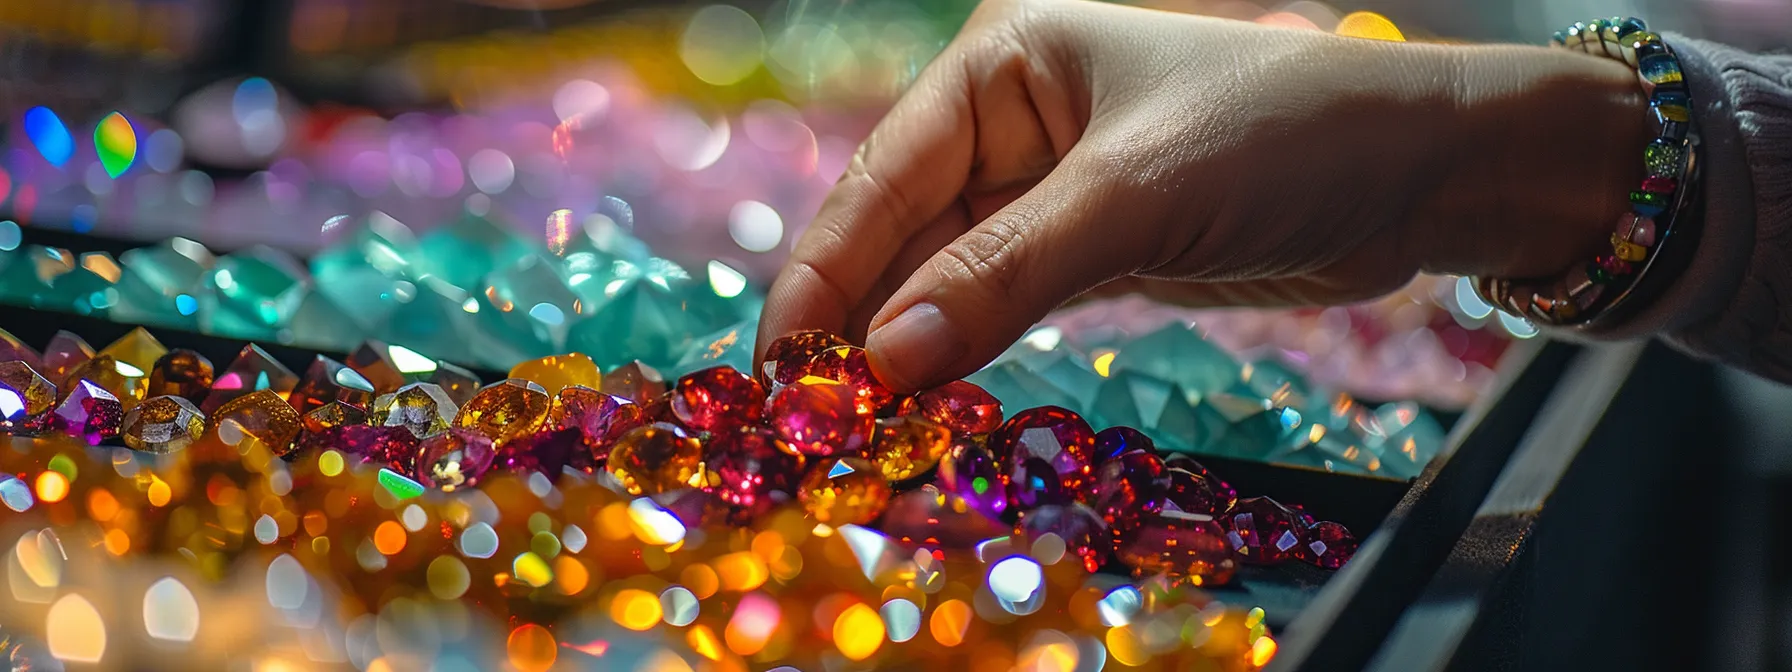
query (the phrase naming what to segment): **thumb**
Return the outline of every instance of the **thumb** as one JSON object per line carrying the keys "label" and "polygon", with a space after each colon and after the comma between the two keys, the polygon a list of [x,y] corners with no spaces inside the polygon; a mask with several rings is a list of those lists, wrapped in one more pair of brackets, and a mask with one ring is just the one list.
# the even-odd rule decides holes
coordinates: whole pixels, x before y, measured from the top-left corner
{"label": "thumb", "polygon": [[[873,370],[885,384],[899,391],[912,391],[968,375],[993,359],[1052,309],[1091,288],[1138,271],[1152,254],[1160,236],[1150,235],[1140,224],[1157,219],[1137,215],[1152,209],[1121,189],[1114,172],[1073,152],[1036,186],[940,250],[914,272],[871,321],[866,345]],[[1122,219],[1114,216],[1122,211],[1135,213]]]}

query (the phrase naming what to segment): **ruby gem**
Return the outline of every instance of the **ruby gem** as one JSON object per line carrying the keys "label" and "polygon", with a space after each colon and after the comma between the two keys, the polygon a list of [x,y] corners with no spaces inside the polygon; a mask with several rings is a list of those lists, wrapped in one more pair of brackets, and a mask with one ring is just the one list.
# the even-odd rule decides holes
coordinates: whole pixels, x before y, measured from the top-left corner
{"label": "ruby gem", "polygon": [[779,505],[794,500],[794,492],[803,474],[804,457],[784,451],[772,431],[759,427],[743,427],[714,433],[708,442],[705,463],[705,490],[730,508],[729,519],[736,524],[745,525]]}
{"label": "ruby gem", "polygon": [[993,453],[1013,470],[1021,464],[1030,461],[1040,461],[1050,466],[1062,480],[1062,489],[1072,493],[1081,491],[1090,473],[1094,451],[1094,432],[1081,416],[1070,410],[1055,406],[1045,406],[1021,411],[1004,423],[988,440]]}
{"label": "ruby gem", "polygon": [[983,434],[997,430],[1003,421],[1001,403],[980,386],[964,381],[955,381],[939,387],[921,392],[913,400],[918,413],[956,433],[969,434]]}
{"label": "ruby gem", "polygon": [[1086,490],[1085,502],[1110,526],[1118,530],[1128,530],[1136,526],[1142,516],[1154,513],[1162,509],[1171,486],[1171,475],[1157,455],[1142,451],[1132,451],[1107,462],[1096,469]]}
{"label": "ruby gem", "polygon": [[966,437],[956,437],[940,462],[936,475],[936,482],[942,491],[953,493],[962,497],[973,506],[992,516],[1000,516],[1007,510],[1007,500],[1003,485],[1000,463],[988,449]]}
{"label": "ruby gem", "polygon": [[1237,491],[1233,486],[1211,473],[1207,468],[1186,454],[1176,453],[1165,459],[1166,466],[1172,469],[1181,469],[1201,477],[1206,485],[1216,498],[1216,515],[1230,509],[1237,500]]}
{"label": "ruby gem", "polygon": [[855,346],[843,345],[826,349],[816,355],[809,368],[808,375],[835,381],[849,387],[858,399],[861,412],[870,416],[894,401],[896,395],[872,373],[865,350]]}
{"label": "ruby gem", "polygon": [[1307,541],[1297,556],[1302,560],[1326,569],[1337,569],[1349,561],[1356,551],[1359,543],[1343,524],[1324,520],[1308,528]]}
{"label": "ruby gem", "polygon": [[1268,497],[1255,497],[1238,501],[1225,518],[1229,531],[1226,537],[1232,548],[1247,562],[1254,564],[1276,564],[1292,557],[1306,541],[1302,537],[1305,531],[1300,514]]}
{"label": "ruby gem", "polygon": [[1131,452],[1140,451],[1147,452],[1155,455],[1157,451],[1155,444],[1148,436],[1131,427],[1115,426],[1102,430],[1095,435],[1095,464],[1101,464]]}
{"label": "ruby gem", "polygon": [[807,330],[790,333],[773,341],[766,349],[758,375],[759,381],[767,388],[794,383],[808,373],[809,366],[817,354],[832,347],[848,345],[846,341],[832,334],[818,330]]}
{"label": "ruby gem", "polygon": [[760,382],[726,365],[701,370],[682,377],[677,381],[671,397],[671,410],[681,423],[699,431],[714,432],[758,422],[764,413],[765,391]]}
{"label": "ruby gem", "polygon": [[1047,505],[1060,505],[1074,502],[1076,490],[1065,486],[1064,480],[1048,461],[1031,457],[1011,466],[1005,475],[1005,489],[1011,508],[1021,511]]}
{"label": "ruby gem", "polygon": [[1216,515],[1223,513],[1224,500],[1213,490],[1208,479],[1189,471],[1181,469],[1168,469],[1170,484],[1164,503],[1164,510],[1171,510],[1197,514]]}
{"label": "ruby gem", "polygon": [[799,382],[785,387],[772,397],[769,405],[767,421],[774,431],[793,451],[810,456],[862,456],[868,445],[874,418],[859,411],[856,397],[847,386],[829,382],[803,383]]}
{"label": "ruby gem", "polygon": [[1603,255],[1596,258],[1595,262],[1602,269],[1613,276],[1624,276],[1631,273],[1632,268],[1630,263],[1613,255]]}
{"label": "ruby gem", "polygon": [[881,530],[888,536],[911,547],[939,553],[968,551],[987,539],[1005,536],[1009,528],[956,494],[942,491],[933,485],[926,485],[895,497],[883,515]]}
{"label": "ruby gem", "polygon": [[1036,552],[1046,535],[1055,535],[1064,545],[1066,551],[1076,556],[1087,571],[1095,572],[1110,558],[1113,548],[1107,525],[1096,511],[1079,503],[1043,506],[1022,513],[1014,529],[1014,535],[1029,540]]}
{"label": "ruby gem", "polygon": [[1140,576],[1158,574],[1176,578],[1186,578],[1197,585],[1219,585],[1229,582],[1236,570],[1236,563],[1228,545],[1226,533],[1213,517],[1199,514],[1165,511],[1145,518],[1141,525],[1116,546],[1115,556]]}
{"label": "ruby gem", "polygon": [[415,462],[415,478],[422,484],[450,492],[460,488],[474,486],[495,462],[492,440],[479,432],[460,428],[453,428],[423,440]]}

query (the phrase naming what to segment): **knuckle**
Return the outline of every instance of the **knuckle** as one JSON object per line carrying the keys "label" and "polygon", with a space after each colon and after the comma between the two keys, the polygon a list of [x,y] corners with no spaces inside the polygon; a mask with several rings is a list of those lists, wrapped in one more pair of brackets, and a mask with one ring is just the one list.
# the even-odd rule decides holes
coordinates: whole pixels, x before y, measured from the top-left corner
{"label": "knuckle", "polygon": [[1023,242],[1023,228],[1006,216],[996,216],[968,232],[942,250],[945,261],[953,266],[947,273],[970,280],[987,299],[997,300],[1007,297],[1019,281],[1021,261],[1018,254]]}

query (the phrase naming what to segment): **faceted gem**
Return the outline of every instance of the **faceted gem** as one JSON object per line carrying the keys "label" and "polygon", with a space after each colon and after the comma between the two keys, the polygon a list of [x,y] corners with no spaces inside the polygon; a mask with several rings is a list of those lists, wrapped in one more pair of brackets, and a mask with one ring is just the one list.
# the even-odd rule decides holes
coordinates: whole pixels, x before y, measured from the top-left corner
{"label": "faceted gem", "polygon": [[373,386],[364,376],[342,363],[318,354],[288,398],[289,403],[301,414],[306,414],[331,402],[336,401],[363,408],[371,404],[375,396]]}
{"label": "faceted gem", "polygon": [[117,435],[125,411],[117,398],[104,388],[89,381],[78,379],[72,383],[60,404],[53,410],[50,420],[54,428],[71,435],[85,439],[91,445],[97,445],[103,440]]}
{"label": "faceted gem", "polygon": [[272,389],[260,389],[235,398],[223,404],[210,416],[212,425],[225,443],[235,446],[245,436],[252,437],[262,443],[275,455],[282,456],[293,451],[293,442],[302,428],[301,417]]}
{"label": "faceted gem", "polygon": [[1025,510],[1041,506],[1067,504],[1075,501],[1078,490],[1065,485],[1065,481],[1048,461],[1037,458],[1023,458],[1010,465],[1004,476],[1005,490],[1010,506],[1017,510]]}
{"label": "faceted gem", "polygon": [[631,430],[617,440],[608,457],[606,469],[619,480],[631,494],[657,493],[691,486],[691,482],[701,469],[702,447],[699,441],[677,426],[665,423],[656,423]]}
{"label": "faceted gem", "polygon": [[124,443],[134,450],[166,454],[184,449],[203,435],[206,423],[203,414],[186,398],[175,396],[156,396],[148,398],[126,414],[122,422],[121,433]]}
{"label": "faceted gem", "polygon": [[377,394],[389,394],[406,384],[407,378],[400,371],[391,351],[392,346],[379,341],[365,341],[348,355],[346,364],[358,372],[372,384]]}
{"label": "faceted gem", "polygon": [[875,465],[865,459],[854,457],[831,457],[819,461],[812,466],[799,485],[798,498],[806,510],[819,522],[834,526],[851,524],[865,525],[876,519],[887,506],[892,495],[892,490]]}
{"label": "faceted gem", "polygon": [[915,398],[918,413],[956,433],[967,434],[986,434],[1000,427],[1003,417],[1001,403],[981,387],[965,381],[954,381],[940,387],[921,392]]}
{"label": "faceted gem", "polygon": [[1236,489],[1210,472],[1206,467],[1185,454],[1175,454],[1166,459],[1166,466],[1171,469],[1180,469],[1201,477],[1216,498],[1216,513],[1222,513],[1232,507],[1237,502],[1237,493]]}
{"label": "faceted gem", "polygon": [[1054,536],[1066,550],[1076,557],[1087,571],[1096,572],[1111,556],[1113,545],[1109,538],[1108,526],[1097,512],[1078,502],[1061,505],[1049,505],[1022,512],[1014,530],[1014,535],[1028,540],[1032,548],[1036,548],[1050,536]]}
{"label": "faceted gem", "polygon": [[804,457],[786,451],[778,445],[778,439],[768,430],[757,426],[718,431],[710,438],[705,461],[705,490],[729,507],[731,521],[743,526],[779,505],[790,501],[803,473]]}
{"label": "faceted gem", "polygon": [[415,257],[424,272],[441,277],[448,282],[461,287],[473,287],[487,274],[532,252],[530,245],[513,233],[513,229],[490,218],[466,212],[452,223],[427,232],[419,241],[419,255]]}
{"label": "faceted gem", "polygon": [[145,372],[129,364],[116,360],[110,355],[102,353],[70,370],[67,376],[68,381],[87,380],[103,387],[114,394],[127,411],[144,398],[147,387],[147,380]]}
{"label": "faceted gem", "polygon": [[415,479],[424,485],[449,492],[465,487],[475,486],[483,475],[493,464],[495,455],[492,442],[488,437],[477,432],[455,428],[423,440],[415,462]]}
{"label": "faceted gem", "polygon": [[440,387],[430,383],[412,383],[399,388],[396,392],[378,397],[370,411],[369,422],[376,425],[405,427],[417,438],[426,437],[446,430],[449,426],[449,419],[457,416],[459,409],[447,396]]}
{"label": "faceted gem", "polygon": [[991,435],[989,444],[992,451],[1004,463],[1017,466],[1032,461],[1044,462],[1062,479],[1062,490],[1073,493],[1080,491],[1089,475],[1094,455],[1094,430],[1077,414],[1067,409],[1049,406],[1029,409],[1016,414]]}
{"label": "faceted gem", "polygon": [[950,445],[952,432],[934,421],[912,416],[878,419],[871,447],[871,458],[885,478],[893,482],[906,480],[923,474],[934,467],[946,453]]}
{"label": "faceted gem", "polygon": [[793,383],[778,391],[772,398],[768,408],[767,423],[794,450],[805,455],[820,457],[839,455],[861,455],[865,449],[873,429],[873,417],[859,411],[857,396],[845,386],[825,380],[808,379],[815,381]]}
{"label": "faceted gem", "polygon": [[958,495],[940,490],[931,484],[897,495],[890,503],[879,526],[887,536],[909,546],[931,552],[969,551],[985,540],[1005,536],[1009,530],[1007,526],[967,502]]}
{"label": "faceted gem", "polygon": [[1146,518],[1142,525],[1116,546],[1116,557],[1140,576],[1160,574],[1175,578],[1185,578],[1198,585],[1220,585],[1229,582],[1236,570],[1236,564],[1228,547],[1227,534],[1212,516],[1184,512],[1164,511]]}
{"label": "faceted gem", "polygon": [[290,323],[308,292],[310,277],[304,268],[288,253],[266,246],[255,246],[220,257],[207,278],[199,297],[201,328],[209,333],[242,338],[269,338]]}
{"label": "faceted gem", "polygon": [[112,319],[123,322],[155,324],[192,330],[197,330],[197,291],[216,259],[203,245],[188,239],[176,237],[151,246],[137,248],[121,253],[118,260],[122,270],[115,286],[120,299],[109,314]]}
{"label": "faceted gem", "polygon": [[695,340],[673,367],[675,372],[689,372],[720,365],[731,366],[740,371],[752,371],[754,347],[757,325],[757,318],[732,325]]}
{"label": "faceted gem", "polygon": [[[669,366],[694,340],[698,333],[705,333],[720,325],[711,324],[694,313],[695,304],[686,290],[691,283],[688,275],[680,269],[671,275],[657,274],[651,278],[619,278],[605,285],[595,312],[573,324],[566,332],[566,348],[598,355],[600,365],[608,367],[626,363],[620,357],[629,356],[655,366]],[[677,266],[661,260],[658,265]]]}
{"label": "faceted gem", "polygon": [[936,481],[941,489],[961,496],[971,505],[992,516],[1000,516],[1007,510],[1007,500],[999,462],[987,448],[965,437],[960,437],[953,440],[946,454],[940,461]]}
{"label": "faceted gem", "polygon": [[599,389],[605,393],[641,404],[667,392],[667,386],[663,377],[658,370],[636,359],[604,375]]}
{"label": "faceted gem", "polygon": [[21,361],[25,363],[35,371],[44,368],[42,356],[34,349],[3,329],[0,329],[0,362]]}
{"label": "faceted gem", "polygon": [[554,263],[539,255],[530,254],[503,261],[498,268],[484,277],[479,285],[472,285],[479,309],[476,315],[481,326],[500,336],[523,357],[538,357],[551,355],[565,343],[568,325],[582,310],[582,298],[574,292]]}
{"label": "faceted gem", "polygon": [[176,349],[168,352],[157,359],[149,370],[149,377],[146,396],[178,396],[196,402],[203,401],[214,381],[214,369],[209,359],[192,350]]}
{"label": "faceted gem", "polygon": [[316,280],[317,291],[348,310],[364,326],[372,326],[387,319],[402,292],[400,283],[411,272],[411,260],[419,258],[415,236],[405,224],[377,210],[364,218],[349,231],[310,259],[310,271]]}
{"label": "faceted gem", "polygon": [[1132,452],[1144,452],[1156,455],[1157,451],[1155,444],[1150,438],[1133,428],[1124,426],[1115,426],[1099,431],[1095,436],[1095,464],[1102,464]]}
{"label": "faceted gem", "polygon": [[151,371],[159,359],[168,352],[167,348],[144,328],[138,327],[97,353],[113,356],[116,360],[130,365],[142,371]]}
{"label": "faceted gem", "polygon": [[509,378],[530,380],[540,385],[550,394],[556,394],[563,388],[574,385],[590,388],[600,388],[602,378],[597,366],[590,357],[579,352],[545,357],[520,363],[510,369]]}
{"label": "faceted gem", "polygon": [[243,348],[239,355],[224,372],[216,376],[210,392],[199,406],[203,412],[215,415],[217,409],[233,399],[261,390],[270,390],[280,397],[291,393],[299,381],[298,376],[257,345],[249,344]]}
{"label": "faceted gem", "polygon": [[1170,510],[1209,515],[1217,515],[1229,508],[1229,504],[1210,487],[1206,478],[1186,470],[1171,468],[1166,470],[1170,479],[1170,483],[1163,506],[1166,511]]}
{"label": "faceted gem", "polygon": [[1380,458],[1385,474],[1398,478],[1411,478],[1419,474],[1443,446],[1445,435],[1442,425],[1429,413],[1414,402],[1391,402],[1376,409],[1373,426],[1378,430],[1367,438],[1366,446]]}
{"label": "faceted gem", "polygon": [[542,386],[524,379],[510,378],[484,387],[465,405],[460,407],[453,420],[454,427],[476,431],[489,437],[500,446],[509,441],[533,433],[547,421],[552,400]]}
{"label": "faceted gem", "polygon": [[1155,332],[1131,341],[1119,350],[1110,365],[1110,371],[1132,371],[1176,384],[1190,393],[1201,395],[1223,391],[1240,377],[1241,367],[1230,355],[1206,340],[1192,329],[1180,324],[1171,324]]}
{"label": "faceted gem", "polygon": [[583,433],[576,429],[563,429],[542,431],[510,441],[498,450],[493,463],[499,468],[506,471],[533,471],[548,476],[550,480],[557,480],[567,466],[572,465],[588,452],[583,445]]}
{"label": "faceted gem", "polygon": [[1306,535],[1307,542],[1297,556],[1302,560],[1326,569],[1337,569],[1349,561],[1354,554],[1358,545],[1357,541],[1347,528],[1336,522],[1325,521],[1317,523],[1310,527]]}
{"label": "faceted gem", "polygon": [[301,421],[305,431],[315,433],[348,426],[366,424],[369,416],[363,408],[340,401],[331,401],[306,412]]}
{"label": "faceted gem", "polygon": [[611,446],[623,433],[645,424],[639,405],[593,389],[577,386],[569,386],[558,392],[550,409],[549,423],[554,429],[577,429],[585,449],[581,455],[573,459],[571,466],[586,471],[607,461]]}
{"label": "faceted gem", "polygon": [[42,360],[43,367],[36,367],[41,374],[60,389],[67,388],[67,375],[70,370],[92,358],[96,352],[82,339],[76,335],[67,331],[58,331],[44,350]]}
{"label": "faceted gem", "polygon": [[672,391],[671,410],[682,424],[699,431],[718,432],[759,422],[765,411],[765,390],[758,381],[728,366],[718,366],[692,373],[680,378]]}
{"label": "faceted gem", "polygon": [[1267,497],[1255,497],[1239,501],[1226,515],[1228,531],[1226,537],[1233,550],[1248,562],[1255,564],[1275,564],[1292,557],[1305,542],[1302,537],[1305,530],[1301,522],[1300,514]]}
{"label": "faceted gem", "polygon": [[1085,493],[1085,500],[1109,526],[1119,531],[1131,530],[1142,517],[1156,512],[1162,509],[1172,484],[1169,471],[1157,455],[1142,451],[1134,451],[1104,463],[1096,469]]}
{"label": "faceted gem", "polygon": [[775,340],[767,347],[758,376],[761,383],[769,388],[793,383],[808,374],[811,362],[822,352],[835,347],[849,345],[846,341],[835,335],[818,330],[805,330],[791,333]]}
{"label": "faceted gem", "polygon": [[23,360],[0,362],[0,417],[0,429],[11,427],[8,423],[39,416],[51,410],[56,403],[58,394],[56,386],[40,375]]}
{"label": "faceted gem", "polygon": [[334,449],[357,458],[359,463],[387,466],[403,474],[414,474],[417,458],[421,450],[421,439],[401,427],[354,425],[333,431],[333,443],[321,447]]}
{"label": "faceted gem", "polygon": [[479,377],[465,368],[446,362],[438,361],[436,369],[424,376],[421,382],[436,384],[457,406],[469,402],[483,385]]}
{"label": "faceted gem", "polygon": [[816,355],[809,368],[808,375],[838,382],[850,389],[858,401],[861,413],[871,416],[892,402],[896,395],[871,372],[865,350],[854,346],[847,345],[829,348]]}

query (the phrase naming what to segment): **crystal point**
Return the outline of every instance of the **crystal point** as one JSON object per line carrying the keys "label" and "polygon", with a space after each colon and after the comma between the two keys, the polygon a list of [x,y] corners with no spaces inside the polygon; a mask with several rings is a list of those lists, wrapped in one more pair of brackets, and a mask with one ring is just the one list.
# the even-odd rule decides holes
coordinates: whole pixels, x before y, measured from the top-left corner
{"label": "crystal point", "polygon": [[145,400],[126,414],[122,422],[121,433],[125,444],[134,450],[163,454],[181,451],[203,435],[206,423],[204,415],[186,398],[175,396],[155,396]]}

